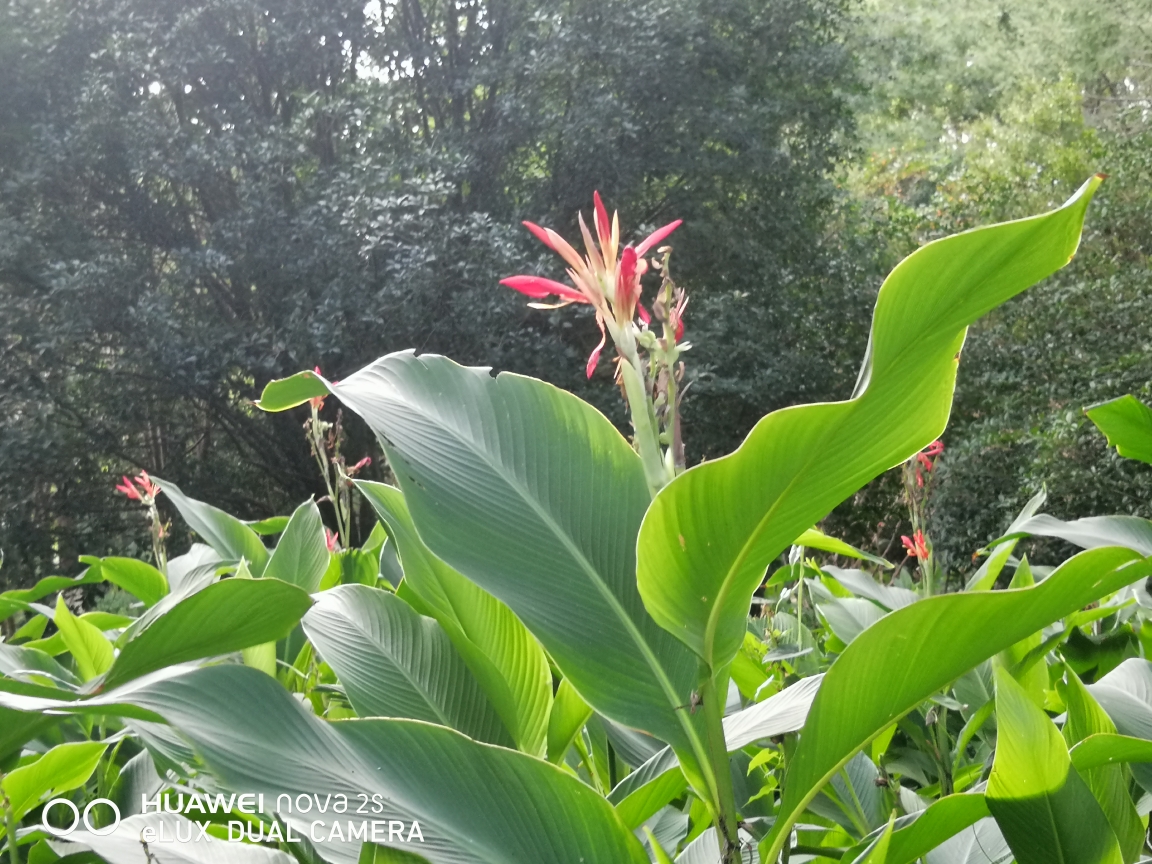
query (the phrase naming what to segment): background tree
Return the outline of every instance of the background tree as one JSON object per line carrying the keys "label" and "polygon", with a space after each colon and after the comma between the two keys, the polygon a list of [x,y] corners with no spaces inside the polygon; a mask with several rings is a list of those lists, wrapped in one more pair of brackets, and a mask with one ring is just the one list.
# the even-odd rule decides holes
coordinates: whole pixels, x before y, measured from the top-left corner
{"label": "background tree", "polygon": [[[573,214],[598,187],[635,233],[673,215],[687,220],[676,241],[678,276],[695,294],[688,327],[703,338],[687,420],[696,457],[732,443],[762,412],[797,398],[831,394],[851,378],[864,335],[870,284],[836,238],[832,172],[851,144],[852,117],[843,98],[853,81],[841,0],[578,2],[348,2],[213,0],[189,3],[90,0],[51,6],[14,0],[0,25],[0,352],[0,537],[9,581],[74,570],[77,553],[131,552],[144,533],[110,502],[113,479],[127,469],[145,468],[237,513],[265,516],[318,489],[297,418],[268,418],[248,404],[267,380],[317,363],[336,377],[384,352],[411,347],[576,384],[597,331],[587,315],[527,311],[497,280],[527,267],[552,268],[517,223],[526,217],[574,234]],[[352,426],[352,453],[373,447],[365,430]],[[844,320],[849,321],[827,340],[821,321]],[[620,406],[601,396],[603,407],[622,421]]]}

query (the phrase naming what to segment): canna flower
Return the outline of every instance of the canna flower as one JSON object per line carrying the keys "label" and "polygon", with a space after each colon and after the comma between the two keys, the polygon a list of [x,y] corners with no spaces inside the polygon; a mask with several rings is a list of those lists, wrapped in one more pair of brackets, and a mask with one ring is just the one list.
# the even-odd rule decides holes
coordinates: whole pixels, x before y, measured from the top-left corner
{"label": "canna flower", "polygon": [[143,471],[136,477],[136,481],[142,491],[142,494],[147,498],[154,499],[161,490],[156,484],[152,482],[147,472]]}
{"label": "canna flower", "polygon": [[325,527],[325,537],[327,548],[330,553],[335,553],[338,549],[338,537],[336,533],[332,532],[329,528]]}
{"label": "canna flower", "polygon": [[554,308],[577,303],[594,306],[602,339],[589,356],[585,374],[591,377],[607,339],[607,321],[618,327],[631,326],[637,313],[645,324],[651,319],[639,301],[641,278],[648,269],[646,254],[679,227],[681,219],[660,228],[635,247],[627,246],[621,251],[618,212],[609,218],[599,193],[593,192],[595,238],[587,226],[581,213],[577,216],[586,254],[582,256],[556,232],[527,221],[523,223],[534,236],[564,259],[571,285],[535,276],[515,276],[504,279],[501,283],[535,300],[556,297],[558,302],[551,304],[531,303],[532,308]]}
{"label": "canna flower", "polygon": [[141,500],[141,496],[129,478],[122,475],[122,483],[115,486],[116,490],[122,493],[131,500]]}
{"label": "canna flower", "polygon": [[346,473],[350,477],[354,476],[361,470],[371,465],[372,461],[372,457],[364,457],[355,464],[348,468]]}
{"label": "canna flower", "polygon": [[131,500],[147,502],[154,500],[161,490],[150,478],[146,471],[142,471],[135,478],[135,482],[126,476],[122,476],[122,483],[116,485],[115,489]]}
{"label": "canna flower", "polygon": [[919,560],[926,560],[930,555],[926,540],[922,531],[917,530],[912,537],[906,535],[902,535],[901,540],[908,556],[917,558]]}
{"label": "canna flower", "polygon": [[[934,458],[938,456],[943,452],[944,448],[942,441],[936,440],[929,445],[926,449],[916,454],[915,459],[926,471],[931,472],[934,468]],[[923,479],[918,467],[917,469],[917,482],[919,486],[923,486]]]}

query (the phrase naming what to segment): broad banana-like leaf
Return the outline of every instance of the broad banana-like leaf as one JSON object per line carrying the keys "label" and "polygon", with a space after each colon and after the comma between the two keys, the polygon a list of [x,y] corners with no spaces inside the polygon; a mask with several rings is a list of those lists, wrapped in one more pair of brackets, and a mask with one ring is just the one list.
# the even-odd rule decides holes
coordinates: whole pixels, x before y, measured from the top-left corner
{"label": "broad banana-like leaf", "polygon": [[558,688],[548,719],[547,744],[547,757],[549,761],[557,764],[561,762],[576,736],[594,713],[567,680],[563,679]]}
{"label": "broad banana-like leaf", "polygon": [[40,683],[45,678],[70,686],[77,686],[81,682],[71,672],[46,653],[37,649],[0,643],[0,675]]}
{"label": "broad banana-like leaf", "polygon": [[79,675],[84,681],[88,681],[107,671],[114,661],[114,654],[112,645],[98,627],[76,616],[69,611],[62,593],[58,597],[53,619],[64,642],[75,663]]}
{"label": "broad banana-like leaf", "polygon": [[1073,765],[1083,774],[1101,766],[1116,765],[1127,763],[1145,763],[1152,762],[1152,741],[1124,735],[1104,733],[1097,733],[1087,737],[1071,748],[1070,753]]}
{"label": "broad banana-like leaf", "polygon": [[[1012,539],[989,545],[987,557],[980,567],[966,583],[965,590],[975,591],[990,590],[1016,547],[1018,539]],[[1011,536],[1020,525],[1034,516],[1047,499],[1047,490],[1043,488],[1030,499],[1008,528],[1005,536]]]}
{"label": "broad banana-like leaf", "polygon": [[[751,744],[802,729],[824,675],[815,675],[801,680],[766,699],[724,718],[723,724],[727,749],[733,753]],[[683,777],[675,752],[667,747],[649,759],[615,786],[608,797],[617,807],[622,819],[632,827],[636,827],[675,797],[683,787]]]}
{"label": "broad banana-like leaf", "polygon": [[674,753],[670,748],[665,748],[627,776],[611,790],[608,800],[614,804],[621,819],[627,826],[634,829],[639,827],[685,790],[687,784]]}
{"label": "broad banana-like leaf", "polygon": [[848,544],[843,541],[825,534],[817,529],[809,529],[794,540],[792,545],[814,549],[846,557],[869,561],[891,570],[894,565],[882,557],[871,554]]}
{"label": "broad banana-like leaf", "polygon": [[856,569],[843,569],[832,566],[824,566],[823,570],[834,578],[839,584],[852,593],[875,602],[885,609],[892,611],[902,608],[918,600],[918,595],[909,589],[896,586],[888,586],[880,584],[870,575],[864,571]]}
{"label": "broad banana-like leaf", "polygon": [[173,483],[156,478],[152,478],[178,510],[185,521],[208,545],[227,561],[234,564],[242,559],[247,561],[250,572],[255,576],[261,576],[268,560],[268,552],[260,537],[249,525],[214,506],[188,497]]}
{"label": "broad banana-like leaf", "polygon": [[[231,842],[208,836],[200,837],[198,828],[192,821],[180,815],[165,813],[150,813],[127,817],[108,835],[95,835],[82,826],[66,840],[53,841],[52,845],[63,856],[70,856],[85,848],[92,850],[109,864],[294,864],[295,859],[286,852],[251,843]],[[157,839],[147,845],[147,855],[140,842],[145,829],[151,829]]]}
{"label": "broad banana-like leaf", "polygon": [[[715,827],[709,827],[685,847],[675,860],[676,864],[723,864],[720,857],[717,833]],[[738,861],[742,864],[755,864],[755,852],[753,839],[750,834],[741,829],[740,834],[741,847]]]}
{"label": "broad banana-like leaf", "polygon": [[49,729],[58,722],[57,718],[25,713],[0,706],[0,761],[23,748],[26,743]]}
{"label": "broad banana-like leaf", "polygon": [[103,681],[103,688],[115,687],[131,679],[164,667],[210,656],[225,654],[284,637],[300,619],[311,604],[309,596],[298,587],[272,579],[229,578],[211,585],[181,601],[131,638],[124,646]]}
{"label": "broad banana-like leaf", "polygon": [[1110,547],[1082,552],[1065,562],[1044,581],[1030,588],[929,597],[888,615],[862,633],[834,663],[824,677],[788,767],[776,823],[766,839],[764,860],[774,861],[799,813],[852,755],[901,716],[975,666],[1031,634],[1094,601],[1152,573],[1152,562],[1129,550]]}
{"label": "broad banana-like leaf", "polygon": [[1084,410],[1087,416],[1107,438],[1108,444],[1115,447],[1121,456],[1152,464],[1152,409],[1129,394]]}
{"label": "broad banana-like leaf", "polygon": [[364,494],[388,529],[390,543],[395,545],[404,573],[405,585],[419,598],[424,608],[419,610],[438,620],[504,722],[519,749],[537,756],[544,752],[552,700],[552,679],[546,655],[538,642],[507,606],[432,554],[416,532],[401,490],[383,484],[359,481],[357,488]]}
{"label": "broad banana-like leaf", "polygon": [[1005,669],[996,669],[997,749],[986,793],[988,807],[1004,835],[1019,864],[1050,864],[1056,860],[1081,864],[1123,864],[1117,838],[1091,790],[1071,764],[1067,747],[1056,726]]}
{"label": "broad banana-like leaf", "polygon": [[[1131,864],[1139,859],[1145,842],[1145,830],[1129,793],[1129,779],[1123,764],[1111,764],[1082,769],[1074,758],[1071,763],[1085,781],[1099,804],[1116,836],[1125,864]],[[1073,671],[1068,670],[1066,674],[1067,685],[1064,700],[1067,707],[1066,719],[1061,731],[1069,748],[1074,750],[1076,745],[1088,737],[1102,735],[1115,735],[1116,727],[1107,714],[1091,695]]]}
{"label": "broad banana-like leaf", "polygon": [[329,565],[330,554],[327,548],[324,526],[317,504],[309,500],[296,509],[285,527],[278,543],[270,557],[263,574],[267,578],[274,578],[297,586],[309,593],[316,592]]}
{"label": "broad banana-like leaf", "polygon": [[211,580],[221,568],[228,566],[228,561],[208,545],[201,543],[193,543],[188,552],[169,560],[167,569],[170,593],[165,600],[175,595],[182,597],[192,593],[193,586],[207,584],[206,580]]}
{"label": "broad banana-like leaf", "polygon": [[1013,854],[994,819],[987,817],[979,820],[925,855],[923,859],[924,864],[1009,864],[1013,858]]}
{"label": "broad banana-like leaf", "polygon": [[1059,210],[1031,218],[977,229],[927,244],[900,263],[885,280],[877,298],[868,350],[854,396],[849,401],[788,407],[762,418],[735,453],[691,468],[659,491],[644,519],[638,546],[638,586],[646,607],[657,622],[698,654],[709,668],[720,669],[733,659],[742,642],[749,603],[769,564],[797,537],[870,480],[913,455],[942,433],[950,413],[958,360],[968,326],[989,311],[1065,265],[1077,249],[1086,208],[1102,178],[1094,176]]}
{"label": "broad banana-like leaf", "polygon": [[150,564],[136,559],[119,557],[98,558],[94,556],[80,556],[80,561],[89,565],[93,574],[108,581],[131,594],[143,602],[146,607],[151,607],[168,593],[168,582],[164,574]]}
{"label": "broad banana-like leaf", "polygon": [[[955,794],[941,798],[919,812],[896,820],[888,847],[886,864],[911,864],[989,814],[983,794]],[[863,864],[879,839],[880,832],[876,832],[847,851],[842,859],[845,864]]]}
{"label": "broad banana-like leaf", "polygon": [[832,598],[815,605],[817,609],[835,636],[845,644],[849,644],[866,629],[874,624],[885,615],[885,611],[872,601],[858,598]]}
{"label": "broad banana-like leaf", "polygon": [[893,813],[880,835],[867,853],[862,858],[859,864],[889,864],[890,846],[894,828],[895,814]]}
{"label": "broad banana-like leaf", "polygon": [[88,567],[79,577],[52,576],[41,578],[32,588],[10,590],[0,593],[0,621],[19,611],[28,611],[30,604],[42,599],[50,594],[102,581],[102,576]]}
{"label": "broad banana-like leaf", "polygon": [[17,822],[52,793],[57,794],[75,789],[88,781],[107,747],[107,742],[79,742],[61,744],[53,748],[33,762],[15,769],[5,776],[0,787],[7,799]]}
{"label": "broad banana-like leaf", "polygon": [[1013,525],[1009,534],[995,542],[1000,543],[1026,536],[1041,536],[1058,538],[1081,548],[1095,548],[1103,546],[1122,546],[1146,555],[1152,555],[1152,521],[1138,517],[1121,515],[1090,517],[1069,521],[1060,520],[1047,514],[1040,514]]}
{"label": "broad banana-like leaf", "polygon": [[[596,711],[626,726],[646,731],[675,746],[688,767],[705,764],[701,712],[688,711],[699,677],[698,658],[648,616],[636,588],[636,537],[650,497],[639,457],[604,415],[574,396],[541,381],[504,372],[494,378],[486,368],[464,368],[443,357],[405,352],[387,355],[335,385],[306,374],[366,420],[383,444],[419,535],[434,555],[508,605],[544,646],[574,688]],[[284,404],[281,389],[299,390],[292,380],[269,384],[261,403]],[[790,540],[814,523],[797,528]]]}
{"label": "broad banana-like leaf", "polygon": [[[271,678],[244,666],[207,667],[136,691],[130,698],[138,707],[159,713],[191,742],[212,773],[232,791],[263,793],[269,810],[278,796],[345,795],[349,806],[346,814],[330,817],[342,821],[403,820],[406,839],[416,821],[424,842],[387,839],[379,844],[416,853],[435,864],[646,864],[647,856],[607,802],[579,780],[555,766],[521,753],[475,742],[448,728],[411,720],[355,720],[327,723],[315,717]],[[319,843],[318,850],[331,861],[356,862],[360,844]],[[280,814],[303,835],[315,819],[332,822],[314,811]],[[364,796],[380,795],[383,814],[356,815]]]}
{"label": "broad banana-like leaf", "polygon": [[[1130,658],[1086,688],[1110,717],[1121,735],[1152,740],[1152,663],[1144,659]],[[1131,764],[1131,770],[1134,777],[1146,790],[1152,788],[1152,764]]]}
{"label": "broad banana-like leaf", "polygon": [[385,717],[417,719],[450,727],[478,740],[510,747],[513,739],[439,623],[418,613],[392,592],[360,585],[342,585],[322,593],[303,619],[304,632],[340,680],[354,709],[360,717]]}

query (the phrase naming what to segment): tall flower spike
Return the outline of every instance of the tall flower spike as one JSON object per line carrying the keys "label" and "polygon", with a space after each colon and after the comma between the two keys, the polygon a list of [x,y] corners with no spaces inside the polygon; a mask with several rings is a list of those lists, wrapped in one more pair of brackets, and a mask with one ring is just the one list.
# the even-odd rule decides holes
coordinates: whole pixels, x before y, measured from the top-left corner
{"label": "tall flower spike", "polygon": [[[593,194],[595,238],[588,227],[582,214],[578,214],[578,223],[587,254],[582,256],[556,232],[527,221],[523,223],[530,233],[565,260],[571,286],[540,277],[522,275],[505,278],[500,283],[536,300],[554,296],[560,300],[555,304],[528,304],[536,308],[554,308],[571,303],[582,303],[594,306],[602,337],[587,361],[586,372],[590,377],[596,367],[610,329],[631,327],[637,313],[646,324],[651,318],[639,302],[640,279],[649,267],[644,254],[664,239],[682,223],[678,219],[650,234],[639,246],[625,248],[621,260],[617,260],[620,236],[618,213],[613,213],[610,221],[599,192]],[[677,322],[677,331],[682,333],[682,323]],[[682,314],[682,304],[677,311]]]}

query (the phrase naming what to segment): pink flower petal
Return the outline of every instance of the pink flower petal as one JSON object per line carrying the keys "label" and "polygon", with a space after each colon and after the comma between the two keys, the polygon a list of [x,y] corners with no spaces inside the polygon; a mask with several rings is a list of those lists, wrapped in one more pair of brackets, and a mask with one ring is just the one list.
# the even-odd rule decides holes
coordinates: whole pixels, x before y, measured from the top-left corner
{"label": "pink flower petal", "polygon": [[561,297],[572,302],[583,303],[589,303],[588,299],[576,289],[561,283],[541,277],[527,276],[514,276],[501,280],[500,284],[511,288],[527,296],[538,299],[554,295]]}
{"label": "pink flower petal", "polygon": [[601,352],[606,343],[606,333],[601,322],[601,330],[602,336],[600,341],[590,354],[586,366],[586,376],[590,379],[598,364]]}
{"label": "pink flower petal", "polygon": [[682,224],[682,220],[676,220],[658,229],[650,235],[641,243],[636,248],[636,252],[638,256],[642,256],[668,236],[677,228]]}
{"label": "pink flower petal", "polygon": [[611,227],[606,210],[598,191],[594,191],[594,204],[596,220],[596,226],[601,245],[607,245],[611,238]]}
{"label": "pink flower petal", "polygon": [[525,221],[521,223],[539,240],[551,249],[555,251],[555,247],[548,235],[547,230],[529,221]]}
{"label": "pink flower petal", "polygon": [[639,318],[645,325],[649,325],[651,322],[651,318],[650,314],[643,304],[638,302],[637,307],[637,313]]}

